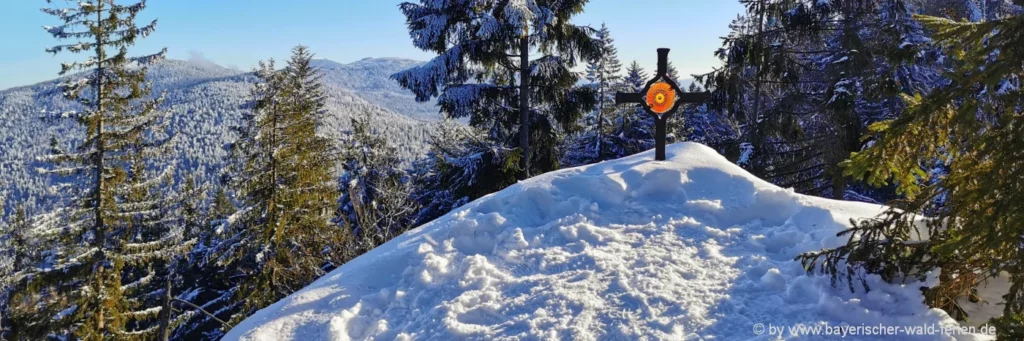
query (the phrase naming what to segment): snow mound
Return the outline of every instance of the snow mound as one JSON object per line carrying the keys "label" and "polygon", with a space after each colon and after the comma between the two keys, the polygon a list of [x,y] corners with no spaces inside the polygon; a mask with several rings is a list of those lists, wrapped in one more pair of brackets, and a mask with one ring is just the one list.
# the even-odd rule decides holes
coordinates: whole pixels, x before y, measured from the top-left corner
{"label": "snow mound", "polygon": [[[944,312],[924,305],[919,282],[892,286],[870,276],[872,291],[851,293],[844,284],[834,289],[826,276],[808,275],[793,258],[804,251],[840,245],[846,240],[834,236],[853,218],[874,216],[883,210],[880,206],[806,197],[757,179],[708,148],[691,142],[668,146],[668,161],[654,162],[653,151],[603,163],[544,174],[468,204],[439,219],[411,231],[337,269],[306,288],[251,316],[231,331],[224,340],[520,340],[606,340],[773,340],[780,337],[760,327],[874,325],[939,328],[959,325]],[[982,339],[976,335],[847,336],[843,339]],[[784,332],[784,339],[833,339],[837,336],[794,335]]]}

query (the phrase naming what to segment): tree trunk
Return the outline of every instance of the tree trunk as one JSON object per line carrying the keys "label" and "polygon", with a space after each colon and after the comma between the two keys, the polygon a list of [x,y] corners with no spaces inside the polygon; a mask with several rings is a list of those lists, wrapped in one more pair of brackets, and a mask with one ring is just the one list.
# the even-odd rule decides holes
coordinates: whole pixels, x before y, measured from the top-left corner
{"label": "tree trunk", "polygon": [[762,76],[762,71],[764,67],[764,61],[763,57],[764,53],[764,27],[763,23],[766,9],[763,0],[758,2],[758,8],[757,47],[758,53],[756,56],[755,65],[757,65],[757,70],[755,76],[755,100],[752,122],[750,122],[752,129],[753,140],[751,144],[753,157],[749,162],[755,175],[764,176],[764,170],[763,163],[760,159],[764,141],[763,132],[760,126],[761,118]]}
{"label": "tree trunk", "polygon": [[170,332],[170,324],[172,308],[171,304],[172,302],[172,283],[169,277],[166,282],[165,292],[162,305],[162,310],[160,311],[159,320],[158,339],[164,341],[168,341]]}
{"label": "tree trunk", "polygon": [[603,155],[603,142],[602,138],[603,134],[603,116],[605,104],[605,81],[601,80],[599,87],[599,103],[597,119],[597,128],[596,133],[597,143],[596,150],[597,156],[596,160],[600,160]]}
{"label": "tree trunk", "polygon": [[847,184],[846,178],[842,177],[841,171],[838,176],[833,177],[833,198],[837,200],[843,200]]}
{"label": "tree trunk", "polygon": [[524,180],[530,177],[531,158],[530,139],[529,89],[530,83],[529,48],[528,33],[520,39],[520,94],[519,140],[520,148],[522,152],[520,163],[521,170],[520,171],[519,179]]}
{"label": "tree trunk", "polygon": [[[99,266],[96,279],[97,283],[97,290],[102,292],[92,293],[96,296],[97,310],[97,333],[105,336],[105,320],[103,304],[103,297],[106,256],[105,249],[105,224],[103,215],[104,197],[105,140],[103,135],[104,131],[103,81],[105,73],[103,69],[103,63],[105,56],[103,36],[100,32],[97,36],[96,48],[97,58],[97,75],[95,80],[96,128],[96,152],[94,158],[96,167],[93,204],[94,218],[94,231],[95,236],[94,245],[98,250],[99,258],[98,262]],[[103,1],[96,12],[98,21],[102,21]]]}

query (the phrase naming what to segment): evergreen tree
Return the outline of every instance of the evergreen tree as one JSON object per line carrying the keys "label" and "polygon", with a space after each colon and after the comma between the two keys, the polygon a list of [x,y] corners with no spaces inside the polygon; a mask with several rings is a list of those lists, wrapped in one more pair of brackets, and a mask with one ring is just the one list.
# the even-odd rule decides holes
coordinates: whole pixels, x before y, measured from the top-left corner
{"label": "evergreen tree", "polygon": [[[654,135],[655,123],[653,118],[644,110],[635,106],[625,106],[617,109],[614,125],[616,129],[612,135],[617,138],[616,148],[609,148],[618,150],[625,156],[648,150],[654,148],[655,142]],[[651,78],[637,62],[633,61],[627,70],[620,87],[622,92],[640,93]]]}
{"label": "evergreen tree", "polygon": [[609,135],[612,130],[608,121],[607,114],[614,110],[614,95],[620,88],[622,78],[619,74],[622,68],[617,56],[617,50],[606,25],[602,24],[601,29],[595,34],[599,42],[600,55],[595,59],[590,61],[587,68],[586,78],[597,92],[598,104],[592,114],[585,117],[584,124],[588,128],[579,133],[570,135],[564,148],[562,163],[568,166],[577,166],[617,158],[623,156],[612,145],[609,151],[607,146],[615,137]]}
{"label": "evergreen tree", "polygon": [[200,237],[203,232],[205,226],[208,226],[207,215],[204,210],[206,203],[206,191],[198,185],[194,176],[186,176],[180,195],[183,199],[180,203],[179,213],[180,224],[183,228],[182,235],[187,240],[196,239]]}
{"label": "evergreen tree", "polygon": [[[995,321],[1001,338],[1020,339],[1024,336],[1024,271],[1021,261],[1024,256],[1020,241],[1024,239],[1023,212],[1020,207],[1024,185],[1024,90],[1024,64],[1024,17],[1019,8],[1016,16],[976,23],[959,22],[937,17],[919,16],[919,20],[936,34],[932,37],[954,57],[954,68],[946,75],[952,82],[926,95],[906,96],[907,112],[900,117],[872,124],[870,130],[874,137],[874,144],[852,155],[846,166],[846,174],[877,186],[893,183],[907,199],[894,202],[894,208],[873,221],[862,222],[844,233],[851,237],[845,246],[802,255],[806,268],[846,277],[861,270],[881,274],[884,279],[892,281],[909,277],[924,278],[927,271],[941,267],[940,284],[925,293],[929,303],[945,309],[961,319],[967,317],[956,303],[956,299],[968,296],[984,280],[1007,273],[1011,284],[1006,296],[1003,316]],[[936,162],[942,166],[943,172],[931,171]]]}
{"label": "evergreen tree", "polygon": [[636,61],[634,61],[627,67],[626,74],[623,78],[619,87],[624,91],[628,91],[632,92],[641,91],[644,87],[646,83],[650,80],[648,75]]}
{"label": "evergreen tree", "polygon": [[[222,338],[225,329],[230,326],[226,322],[242,303],[236,299],[237,279],[233,278],[235,273],[221,268],[224,264],[218,263],[222,256],[219,247],[229,244],[224,242],[236,236],[238,226],[232,226],[229,222],[229,217],[238,211],[228,194],[227,186],[217,185],[211,196],[200,193],[212,191],[206,186],[192,186],[187,180],[182,192],[189,200],[183,200],[182,214],[183,226],[186,226],[185,234],[197,239],[197,243],[186,260],[179,261],[180,276],[175,287],[175,309],[183,310],[172,333],[172,339],[194,340],[192,339],[215,340]],[[207,202],[208,197],[214,198]]]}
{"label": "evergreen tree", "polygon": [[[122,275],[123,292],[130,309],[142,311],[129,315],[128,325],[133,331],[131,337],[166,341],[169,327],[180,321],[173,314],[169,299],[173,289],[168,286],[177,279],[178,263],[183,255],[194,244],[194,240],[187,238],[183,232],[187,227],[177,217],[182,216],[183,204],[189,202],[188,196],[178,196],[170,190],[173,174],[173,167],[164,168],[161,174],[148,175],[146,153],[167,154],[166,148],[147,150],[142,139],[137,139],[130,160],[130,175],[123,205],[128,208],[125,214],[125,249],[134,252],[126,261],[127,266]],[[146,263],[139,262],[140,255],[145,257]]]}
{"label": "evergreen tree", "polygon": [[757,175],[785,187],[793,187],[803,193],[844,198],[850,186],[839,165],[849,153],[860,150],[864,143],[860,138],[869,124],[898,115],[904,108],[899,96],[928,89],[936,83],[937,67],[931,65],[936,59],[934,53],[928,53],[927,39],[919,24],[910,19],[914,9],[910,1],[898,0],[877,1],[859,0],[810,1],[798,0],[743,0],[748,12],[732,24],[733,31],[725,40],[725,47],[715,53],[726,62],[723,67],[698,79],[708,88],[715,91],[712,110],[726,112],[741,130],[741,141],[746,148],[739,162]]}
{"label": "evergreen tree", "polygon": [[228,216],[237,211],[237,209],[228,194],[226,186],[217,186],[216,190],[213,196],[212,206],[209,212],[209,219],[212,221],[222,220],[227,218]]}
{"label": "evergreen tree", "polygon": [[[576,131],[579,118],[593,108],[596,99],[592,87],[576,87],[579,75],[571,70],[581,61],[593,60],[600,55],[600,41],[591,37],[594,30],[571,24],[572,17],[582,12],[587,0],[558,1],[548,0],[527,1],[501,1],[471,0],[455,4],[443,1],[422,0],[417,3],[406,2],[401,5],[415,47],[439,54],[432,61],[422,66],[398,73],[393,76],[402,86],[413,91],[421,102],[437,97],[442,112],[451,118],[469,118],[470,125],[487,132],[488,138],[508,147],[519,147],[520,179],[558,168],[559,157],[557,147],[563,134]],[[540,54],[539,58],[530,60],[530,53]],[[439,17],[450,19],[438,22]]]}
{"label": "evergreen tree", "polygon": [[344,173],[340,179],[340,218],[347,230],[352,232],[356,238],[356,250],[356,255],[364,253],[384,243],[413,226],[419,209],[412,199],[412,188],[409,178],[401,168],[401,161],[395,156],[394,149],[383,136],[374,133],[370,125],[370,116],[366,115],[360,119],[352,119],[352,132],[346,137],[342,150]]}
{"label": "evergreen tree", "polygon": [[515,175],[518,170],[517,155],[513,149],[507,148],[488,139],[485,132],[475,128],[465,126],[455,120],[444,120],[439,125],[437,130],[431,137],[431,147],[426,157],[417,161],[413,168],[413,177],[416,190],[413,197],[421,208],[415,225],[427,223],[471,201],[504,188],[515,183]]}
{"label": "evergreen tree", "polygon": [[68,199],[73,208],[52,213],[53,219],[40,227],[60,250],[49,255],[47,269],[34,269],[20,284],[15,296],[34,305],[21,319],[15,338],[68,338],[94,340],[156,338],[155,320],[162,308],[147,299],[154,293],[144,285],[149,278],[146,273],[157,271],[178,251],[180,242],[173,232],[159,227],[161,200],[141,195],[162,185],[174,168],[169,167],[150,174],[147,167],[161,165],[154,158],[167,144],[165,114],[157,110],[163,98],[149,99],[151,86],[145,82],[146,66],[163,58],[164,52],[142,57],[127,57],[127,48],[153,32],[156,21],[140,27],[135,24],[136,16],[147,7],[145,1],[124,5],[112,0],[78,2],[70,8],[44,8],[43,12],[59,18],[62,25],[45,28],[54,38],[79,40],[75,43],[53,46],[48,52],[92,53],[86,61],[62,64],[61,76],[84,70],[61,84],[66,98],[78,103],[81,111],[62,114],[76,118],[84,130],[84,138],[71,153],[57,148],[45,159],[55,165],[49,172],[68,180],[67,186],[75,196]]}
{"label": "evergreen tree", "polygon": [[233,155],[241,160],[233,178],[244,203],[234,222],[233,235],[222,242],[218,248],[226,253],[221,262],[237,273],[241,280],[234,293],[243,306],[231,318],[235,322],[301,288],[325,273],[325,269],[338,261],[330,251],[332,245],[340,245],[339,230],[331,221],[337,197],[332,174],[335,166],[330,140],[316,134],[317,127],[324,112],[325,98],[318,73],[311,65],[312,55],[304,46],[295,47],[287,66],[281,71],[274,70],[274,63],[261,63],[257,73],[261,81],[253,92],[252,113],[244,117],[240,140],[232,146]]}
{"label": "evergreen tree", "polygon": [[669,61],[667,66],[666,75],[669,78],[677,82],[681,81],[681,76],[671,61]]}
{"label": "evergreen tree", "polygon": [[599,41],[599,47],[600,55],[595,59],[590,61],[587,68],[587,73],[586,77],[597,90],[598,94],[598,104],[596,110],[596,131],[602,132],[603,125],[604,121],[602,116],[606,108],[614,104],[614,98],[616,87],[621,80],[620,72],[622,67],[617,55],[617,49],[614,45],[614,41],[611,37],[610,31],[606,25],[602,23],[601,29],[597,31],[596,37]]}
{"label": "evergreen tree", "polygon": [[190,176],[186,181],[181,191],[184,198],[180,212],[181,225],[185,227],[183,234],[198,241],[187,258],[179,260],[176,264],[177,276],[172,284],[174,307],[181,312],[174,320],[171,326],[171,339],[192,339],[215,340],[222,337],[224,329],[230,326],[222,319],[228,319],[241,303],[235,299],[237,280],[231,277],[236,273],[221,269],[218,260],[217,246],[221,244],[222,236],[234,236],[227,221],[228,217],[237,211],[231,201],[224,186],[218,186],[212,195],[214,199],[208,201],[209,186],[197,186]]}

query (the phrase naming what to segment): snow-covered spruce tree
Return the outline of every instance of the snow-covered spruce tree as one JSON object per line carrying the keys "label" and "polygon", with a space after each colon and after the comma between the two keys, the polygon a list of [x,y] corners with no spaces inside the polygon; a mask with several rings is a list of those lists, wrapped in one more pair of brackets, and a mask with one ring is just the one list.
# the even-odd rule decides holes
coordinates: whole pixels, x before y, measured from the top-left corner
{"label": "snow-covered spruce tree", "polygon": [[[179,263],[195,242],[184,235],[185,226],[182,220],[183,204],[189,202],[193,193],[173,193],[170,189],[173,178],[173,168],[162,169],[160,174],[150,175],[147,170],[150,160],[145,155],[167,155],[169,148],[154,149],[145,145],[151,145],[140,138],[133,142],[135,146],[130,159],[130,175],[123,205],[130,209],[124,215],[127,226],[124,238],[127,242],[125,249],[133,251],[133,257],[126,260],[127,266],[121,281],[128,283],[123,286],[126,302],[133,307],[148,307],[144,314],[133,314],[134,319],[129,321],[130,330],[138,330],[130,335],[134,338],[166,340],[172,327],[181,322],[184,316],[173,314],[172,302],[174,290],[171,285],[179,281]],[[146,255],[147,263],[140,263],[138,255]]]}
{"label": "snow-covered spruce tree", "polygon": [[341,149],[344,172],[339,181],[341,197],[339,202],[341,222],[346,231],[353,234],[355,243],[354,248],[347,250],[352,258],[388,241],[413,226],[419,209],[412,199],[413,189],[409,177],[401,168],[401,161],[388,141],[371,127],[371,118],[368,114],[352,120],[352,131],[345,136]]}
{"label": "snow-covered spruce tree", "polygon": [[[895,207],[874,221],[863,222],[842,234],[851,236],[847,244],[838,248],[804,254],[801,258],[809,271],[817,270],[839,277],[847,277],[862,270],[879,274],[890,282],[908,277],[923,279],[927,271],[941,267],[938,286],[929,289],[925,296],[931,305],[943,308],[960,318],[969,318],[956,303],[956,299],[968,296],[983,280],[1005,275],[1012,285],[1004,298],[1004,315],[995,321],[1002,339],[1024,339],[1024,249],[1020,246],[1024,237],[1024,212],[1021,208],[1024,195],[1024,78],[1024,15],[978,23],[959,22],[941,18],[923,16],[918,19],[936,34],[932,37],[955,57],[954,68],[946,75],[952,82],[926,95],[906,96],[908,111],[900,117],[872,124],[869,131],[875,136],[875,144],[853,155],[846,165],[846,174],[877,186],[893,183],[906,199],[892,203]],[[930,172],[935,160],[941,160],[946,172]]]}
{"label": "snow-covered spruce tree", "polygon": [[[654,138],[654,119],[642,109],[635,106],[625,106],[617,109],[614,123],[615,131],[614,136],[619,138],[619,147],[625,155],[628,155],[653,148],[655,143]],[[646,83],[650,80],[648,75],[637,62],[633,61],[628,68],[620,86],[623,92],[638,92],[642,91]]]}
{"label": "snow-covered spruce tree", "polygon": [[235,272],[221,269],[222,264],[217,263],[220,256],[218,246],[223,246],[222,240],[232,238],[242,226],[232,226],[228,221],[229,217],[238,211],[228,194],[226,185],[218,185],[212,190],[205,186],[191,186],[187,180],[181,193],[193,193],[182,207],[181,218],[185,227],[185,235],[197,239],[196,245],[192,250],[187,260],[180,263],[181,271],[180,283],[176,285],[176,298],[189,303],[177,301],[175,308],[183,311],[178,319],[181,321],[173,329],[171,339],[194,340],[217,340],[223,337],[224,329],[229,327],[223,320],[230,319],[231,315],[243,303],[236,299],[237,280],[233,277]]}
{"label": "snow-covered spruce tree", "polygon": [[232,214],[237,211],[237,209],[227,191],[227,186],[218,185],[214,191],[210,210],[208,213],[208,218],[212,221],[224,220],[225,219]]}
{"label": "snow-covered spruce tree", "polygon": [[614,94],[621,89],[621,73],[622,66],[617,56],[617,52],[610,31],[603,23],[601,29],[597,31],[596,37],[599,41],[600,56],[588,62],[586,78],[597,92],[598,104],[594,110],[584,117],[583,124],[586,128],[575,134],[568,136],[564,148],[562,163],[567,166],[576,166],[622,157],[614,148],[606,153],[606,141],[615,137],[608,136],[611,131],[608,115],[614,110]]}
{"label": "snow-covered spruce tree", "polygon": [[179,236],[184,250],[167,259],[164,266],[157,273],[146,274],[150,279],[139,286],[151,288],[153,294],[148,297],[154,304],[164,308],[158,314],[156,339],[166,340],[177,334],[176,330],[190,320],[198,311],[188,303],[194,296],[194,290],[214,283],[193,281],[197,275],[203,275],[213,271],[209,269],[192,268],[188,267],[195,263],[188,260],[196,251],[205,249],[207,244],[201,241],[207,226],[204,221],[202,206],[205,200],[202,188],[196,184],[194,176],[190,175],[185,178],[182,186],[174,193],[139,193],[142,198],[166,197],[174,199],[174,204],[163,207],[154,207],[153,210],[160,210],[163,217],[159,227],[175,229],[174,234]]}
{"label": "snow-covered spruce tree", "polygon": [[614,40],[611,36],[609,28],[603,23],[601,27],[596,33],[596,38],[599,42],[599,56],[588,62],[586,78],[597,90],[598,94],[598,104],[596,110],[597,116],[598,130],[600,130],[600,114],[603,113],[605,108],[614,105],[614,98],[616,87],[622,79],[620,74],[622,67],[617,55],[617,49],[614,45]]}
{"label": "snow-covered spruce tree", "polygon": [[232,154],[240,161],[232,176],[243,204],[230,223],[232,236],[222,241],[218,248],[223,254],[220,263],[233,271],[240,280],[234,293],[241,306],[232,314],[231,322],[237,322],[254,312],[300,289],[320,276],[338,260],[333,257],[332,246],[341,245],[339,228],[331,222],[337,198],[334,176],[335,161],[330,140],[316,134],[324,110],[325,98],[317,70],[310,65],[312,54],[303,45],[295,48],[287,66],[281,71],[275,70],[273,61],[267,63],[261,62],[257,74],[261,81],[254,90],[250,113],[243,118],[239,140],[232,145]]}
{"label": "snow-covered spruce tree", "polygon": [[682,80],[680,75],[678,71],[670,60],[667,65],[666,76],[678,82]]}
{"label": "snow-covered spruce tree", "polygon": [[[422,0],[400,4],[414,44],[417,48],[439,54],[433,60],[422,66],[392,75],[402,86],[413,91],[421,102],[437,97],[442,112],[451,118],[469,118],[470,125],[487,132],[489,138],[506,146],[519,148],[520,178],[559,168],[558,146],[564,134],[576,131],[579,119],[593,108],[596,99],[592,87],[576,87],[579,75],[571,70],[580,62],[598,58],[600,51],[599,40],[592,38],[593,29],[571,24],[572,17],[582,12],[587,0],[469,0],[463,1]],[[494,179],[498,184],[509,181]],[[531,60],[531,53],[540,57]]]}
{"label": "snow-covered spruce tree", "polygon": [[[682,131],[685,140],[700,143],[713,148],[733,162],[740,160],[740,153],[739,142],[741,127],[732,119],[720,111],[712,109],[710,105],[702,104],[683,107],[679,115],[683,117],[686,129]],[[693,83],[689,92],[698,92],[703,91]]]}
{"label": "snow-covered spruce tree", "polygon": [[62,85],[66,99],[79,103],[78,111],[62,113],[61,117],[72,117],[82,124],[84,138],[70,151],[57,150],[42,159],[55,165],[45,171],[67,180],[61,191],[73,193],[67,200],[69,207],[53,213],[45,225],[34,227],[36,236],[47,239],[59,249],[50,255],[45,268],[34,268],[25,276],[18,278],[14,301],[24,300],[33,306],[17,325],[22,328],[14,331],[14,338],[70,338],[87,340],[155,338],[158,315],[163,308],[147,299],[154,294],[145,285],[150,278],[145,274],[157,271],[178,251],[181,244],[174,234],[160,227],[160,211],[152,209],[163,205],[159,199],[139,198],[138,193],[158,188],[169,178],[173,168],[157,169],[162,163],[155,159],[167,144],[166,114],[157,110],[163,98],[148,99],[151,87],[145,80],[146,66],[163,58],[164,52],[142,57],[127,57],[127,50],[136,40],[153,33],[156,21],[140,27],[135,24],[135,17],[146,8],[145,0],[125,5],[112,0],[78,2],[71,8],[44,8],[43,12],[58,17],[63,24],[45,29],[58,40],[72,39],[78,42],[48,48],[51,53],[67,52],[92,54],[85,61],[62,64],[61,75],[84,71],[67,79]]}
{"label": "snow-covered spruce tree", "polygon": [[908,0],[838,0],[830,1],[787,0],[744,0],[748,14],[732,24],[733,31],[725,40],[725,47],[716,53],[726,62],[724,67],[700,78],[705,86],[715,91],[713,109],[725,112],[742,127],[742,141],[747,148],[741,162],[754,173],[784,187],[793,187],[803,193],[844,198],[850,195],[849,179],[843,175],[839,164],[852,152],[859,151],[865,142],[860,140],[868,124],[898,115],[904,109],[899,95],[928,89],[936,83],[937,67],[930,65],[936,55],[928,52],[927,39],[919,24],[910,19],[915,10]]}
{"label": "snow-covered spruce tree", "polygon": [[473,200],[515,183],[515,175],[518,170],[517,155],[514,149],[506,147],[487,138],[486,132],[472,127],[468,127],[454,120],[446,119],[441,122],[431,137],[431,146],[427,156],[415,163],[412,174],[416,190],[413,196],[421,208],[415,225],[419,225],[433,220]]}

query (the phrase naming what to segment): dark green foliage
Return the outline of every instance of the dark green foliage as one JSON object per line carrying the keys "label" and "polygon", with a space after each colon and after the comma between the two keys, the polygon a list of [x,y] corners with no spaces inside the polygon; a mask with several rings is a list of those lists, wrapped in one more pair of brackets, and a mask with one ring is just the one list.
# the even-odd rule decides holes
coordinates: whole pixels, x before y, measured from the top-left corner
{"label": "dark green foliage", "polygon": [[839,164],[852,152],[859,151],[866,142],[859,140],[870,123],[894,117],[904,110],[899,96],[929,89],[937,76],[935,67],[931,65],[935,54],[928,51],[927,40],[918,24],[911,19],[912,5],[906,0],[835,0],[826,2],[797,0],[742,0],[748,12],[732,24],[732,31],[717,54],[726,63],[722,68],[697,78],[714,92],[713,110],[727,113],[733,124],[741,128],[740,142],[744,148],[740,163],[756,175],[784,187],[793,187],[802,193],[830,196],[841,199],[849,195],[859,199],[863,193],[874,195],[872,191],[850,191],[850,179],[843,175]]}
{"label": "dark green foliage", "polygon": [[[1004,317],[995,321],[1002,338],[1019,339],[1024,337],[1019,319],[1024,309],[1024,224],[1024,213],[1020,203],[1024,201],[1024,94],[1021,84],[1024,75],[1024,16],[1019,15],[980,23],[957,22],[942,18],[922,16],[916,18],[935,33],[934,38],[953,58],[954,68],[946,75],[952,82],[928,94],[905,98],[908,111],[898,118],[876,123],[870,126],[875,143],[861,152],[854,153],[845,165],[845,174],[873,185],[893,184],[908,200],[895,202],[885,221],[857,228],[847,233],[860,239],[838,248],[801,256],[810,271],[815,264],[835,264],[844,260],[846,268],[828,266],[818,269],[835,276],[860,270],[882,273],[889,279],[904,277],[921,277],[924,271],[938,267],[942,269],[941,284],[927,293],[929,303],[943,308],[962,318],[968,318],[955,302],[957,298],[968,297],[981,282],[995,276],[1005,276],[1012,284],[1005,297]],[[916,236],[917,230],[926,233],[926,242]],[[942,172],[932,170],[937,162]]]}

